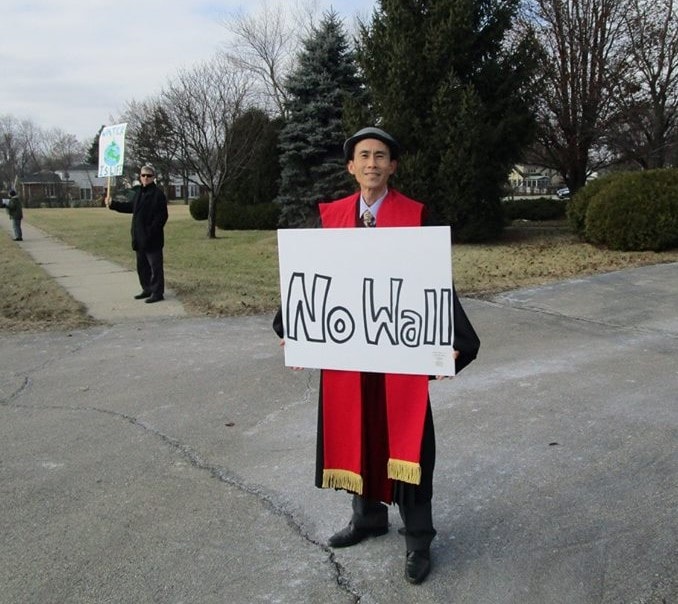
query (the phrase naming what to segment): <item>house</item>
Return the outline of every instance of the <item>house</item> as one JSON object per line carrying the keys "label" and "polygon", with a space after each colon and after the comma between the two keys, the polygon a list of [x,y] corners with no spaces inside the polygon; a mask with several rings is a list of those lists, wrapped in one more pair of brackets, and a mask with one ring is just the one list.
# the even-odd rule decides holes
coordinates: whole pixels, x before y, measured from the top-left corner
{"label": "house", "polygon": [[[108,177],[98,177],[98,165],[83,163],[66,170],[49,171],[45,170],[23,177],[18,185],[21,189],[21,194],[26,207],[52,206],[65,207],[95,206],[102,205],[108,189]],[[169,201],[180,200],[187,201],[196,198],[205,193],[205,188],[198,185],[186,178],[179,176],[173,176],[170,180],[168,185],[161,183]],[[121,185],[116,179],[112,179],[112,186]],[[129,185],[122,184],[122,189]]]}
{"label": "house", "polygon": [[[189,200],[197,198],[204,192],[204,187],[202,187],[188,179],[180,176],[173,176],[170,178],[169,185],[165,189],[169,201],[178,200]],[[192,175],[194,181],[197,179],[196,175]]]}
{"label": "house", "polygon": [[533,165],[520,164],[515,166],[508,176],[508,181],[512,195],[550,195],[554,194],[556,189],[562,186],[562,180],[559,174],[553,170]]}
{"label": "house", "polygon": [[38,172],[21,177],[18,184],[23,203],[27,207],[38,207],[43,204],[51,205],[53,203],[63,199],[67,192],[67,185],[57,173],[47,170],[43,170]]}
{"label": "house", "polygon": [[72,202],[79,202],[77,205],[90,205],[87,203],[103,199],[107,190],[108,182],[106,177],[98,177],[98,167],[93,164],[87,164],[83,163],[72,167],[69,171],[59,170],[55,171],[67,185],[67,199],[72,205],[76,205]]}
{"label": "house", "polygon": [[97,166],[86,164],[79,164],[68,170],[44,170],[21,177],[18,186],[21,191],[22,198],[26,207],[33,207],[46,206],[69,207],[84,205],[98,205],[105,195],[107,187],[107,179],[97,177],[98,170]]}

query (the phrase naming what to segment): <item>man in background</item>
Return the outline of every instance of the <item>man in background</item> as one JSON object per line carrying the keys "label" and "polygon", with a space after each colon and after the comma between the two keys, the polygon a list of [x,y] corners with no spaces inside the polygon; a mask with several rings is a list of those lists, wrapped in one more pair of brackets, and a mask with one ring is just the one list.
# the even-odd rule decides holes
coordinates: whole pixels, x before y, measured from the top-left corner
{"label": "man in background", "polygon": [[6,205],[8,214],[12,224],[14,235],[14,241],[23,241],[21,223],[23,215],[22,203],[15,190],[10,190],[9,195],[9,199]]}
{"label": "man in background", "polygon": [[118,212],[132,214],[131,234],[132,248],[136,254],[137,271],[142,290],[135,298],[145,299],[146,303],[154,303],[164,299],[164,268],[163,263],[164,227],[168,218],[167,201],[165,195],[155,182],[155,169],[149,164],[142,166],[140,173],[140,186],[134,195],[131,202],[120,202],[107,198],[106,203],[109,208]]}

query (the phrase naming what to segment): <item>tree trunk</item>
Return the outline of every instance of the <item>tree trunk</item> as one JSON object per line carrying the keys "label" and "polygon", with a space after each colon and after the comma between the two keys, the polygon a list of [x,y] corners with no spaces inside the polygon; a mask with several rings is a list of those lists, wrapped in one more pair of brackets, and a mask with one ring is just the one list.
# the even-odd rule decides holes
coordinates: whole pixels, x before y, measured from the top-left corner
{"label": "tree trunk", "polygon": [[208,220],[208,228],[207,235],[210,240],[216,238],[216,201],[214,197],[213,191],[209,190],[209,195]]}

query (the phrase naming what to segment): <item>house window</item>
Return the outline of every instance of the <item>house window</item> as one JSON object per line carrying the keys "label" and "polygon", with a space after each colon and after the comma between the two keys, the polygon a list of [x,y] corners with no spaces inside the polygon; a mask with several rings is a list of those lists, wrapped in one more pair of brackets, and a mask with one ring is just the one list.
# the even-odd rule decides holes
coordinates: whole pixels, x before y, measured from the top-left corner
{"label": "house window", "polygon": [[45,185],[45,197],[48,198],[55,198],[56,196],[56,188],[54,183],[49,183]]}
{"label": "house window", "polygon": [[175,185],[174,190],[175,188],[174,198],[176,199],[180,199],[182,196],[182,189],[181,185]]}
{"label": "house window", "polygon": [[89,188],[81,188],[80,191],[80,200],[84,201],[88,201],[92,199],[92,190]]}
{"label": "house window", "polygon": [[198,198],[200,193],[199,191],[199,187],[197,184],[193,183],[189,183],[188,186],[188,197],[192,199],[194,198]]}

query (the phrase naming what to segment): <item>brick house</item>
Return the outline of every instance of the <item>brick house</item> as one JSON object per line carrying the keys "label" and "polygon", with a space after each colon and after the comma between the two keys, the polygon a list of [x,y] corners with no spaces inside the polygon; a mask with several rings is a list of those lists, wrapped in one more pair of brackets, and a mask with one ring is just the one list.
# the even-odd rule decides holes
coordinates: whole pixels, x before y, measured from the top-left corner
{"label": "brick house", "polygon": [[24,206],[29,207],[38,207],[44,204],[49,205],[63,199],[67,193],[68,183],[63,181],[59,174],[48,170],[44,170],[24,176],[19,181],[17,186],[19,190]]}

